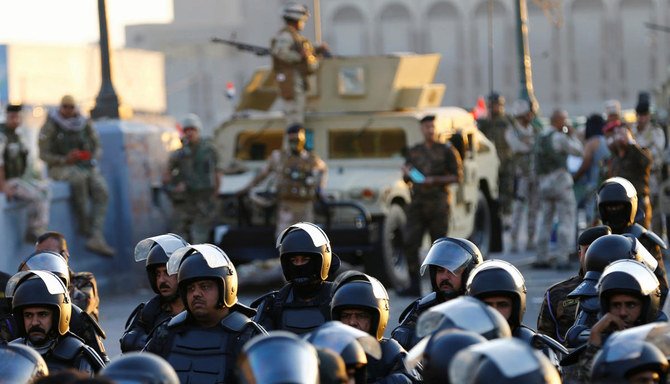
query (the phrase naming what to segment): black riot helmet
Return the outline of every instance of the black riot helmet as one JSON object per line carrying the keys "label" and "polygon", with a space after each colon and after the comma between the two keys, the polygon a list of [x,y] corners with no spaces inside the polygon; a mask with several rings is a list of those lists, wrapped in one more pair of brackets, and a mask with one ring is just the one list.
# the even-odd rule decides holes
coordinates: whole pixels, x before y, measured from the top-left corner
{"label": "black riot helmet", "polygon": [[367,356],[370,356],[377,360],[381,359],[382,353],[381,347],[377,339],[366,333],[337,321],[330,321],[323,324],[304,337],[306,341],[318,348],[327,348],[339,354],[342,358],[346,366],[347,370],[354,370],[356,383],[361,384],[366,382],[366,370],[368,362]]}
{"label": "black riot helmet", "polygon": [[614,177],[606,180],[602,183],[598,192],[598,208],[602,222],[610,227],[614,233],[622,233],[626,228],[634,223],[638,206],[638,197],[635,188],[631,182],[624,178],[620,177]]}
{"label": "black riot helmet", "polygon": [[152,237],[141,240],[135,247],[134,256],[136,262],[145,261],[145,266],[147,273],[149,282],[153,291],[159,295],[160,292],[156,284],[156,268],[159,266],[165,266],[173,252],[178,249],[190,244],[179,236],[171,233],[166,234]]}
{"label": "black riot helmet", "polygon": [[34,271],[26,271],[17,273],[8,281],[6,289],[6,297],[12,298],[12,312],[15,318],[21,336],[26,336],[27,333],[24,324],[22,310],[27,307],[47,307],[53,310],[53,324],[52,328],[49,332],[53,334],[65,335],[68,331],[72,310],[72,306],[68,291],[62,280],[56,275],[47,271],[36,270]]}
{"label": "black riot helmet", "polygon": [[598,295],[596,284],[605,268],[613,262],[619,260],[630,259],[639,261],[645,264],[650,270],[655,271],[658,265],[656,260],[636,238],[632,236],[611,234],[603,236],[596,239],[589,247],[586,252],[584,262],[586,271],[584,280],[574,291],[569,294],[570,297],[589,297]]}
{"label": "black riot helmet", "polygon": [[370,334],[381,341],[388,322],[390,312],[389,303],[389,297],[387,292],[383,285],[375,278],[371,276],[363,274],[354,276],[348,280],[340,282],[331,300],[331,316],[333,320],[340,320],[342,311],[346,309],[360,309],[368,311],[372,316]]}
{"label": "black riot helmet", "polygon": [[[436,271],[436,267],[444,268],[455,274],[462,272],[462,282],[466,282],[472,269],[483,262],[483,258],[481,252],[475,244],[466,239],[460,238],[443,237],[434,241],[426,257],[421,266],[420,271],[422,277],[428,267],[429,268],[431,285],[434,292],[440,294],[441,292],[435,280]],[[459,290],[464,293],[464,286]]]}
{"label": "black riot helmet", "polygon": [[487,342],[484,337],[474,332],[456,329],[449,329],[440,331],[431,336],[428,341],[423,352],[422,364],[424,368],[422,372],[424,383],[429,384],[439,384],[444,383],[449,384],[449,373],[452,361],[456,354],[462,350],[472,345]]}
{"label": "black riot helmet", "polygon": [[159,356],[148,352],[130,352],[115,358],[100,371],[100,375],[119,383],[130,384],[179,384],[179,379],[173,367],[165,360]]}
{"label": "black riot helmet", "polygon": [[344,362],[340,355],[330,349],[324,348],[316,348],[319,361],[319,384],[347,384],[349,380]]}
{"label": "black riot helmet", "polygon": [[481,300],[493,296],[504,296],[512,299],[512,312],[508,322],[511,328],[515,329],[521,325],[526,309],[526,289],[524,277],[517,268],[508,262],[501,260],[488,260],[479,265],[472,271],[466,284],[466,294]]}
{"label": "black riot helmet", "polygon": [[237,304],[237,291],[238,287],[237,274],[234,266],[227,255],[219,248],[211,244],[197,244],[180,248],[174,252],[168,261],[167,268],[168,274],[172,275],[177,273],[178,279],[178,290],[183,302],[187,303],[186,295],[187,285],[193,281],[211,279],[217,283],[219,290],[219,307],[231,307]]}
{"label": "black riot helmet", "polygon": [[[323,230],[313,223],[303,222],[299,222],[287,228],[281,233],[277,239],[276,247],[279,251],[281,266],[286,280],[299,284],[303,284],[312,283],[316,281],[325,281],[328,277],[331,267],[331,263],[336,256],[333,255],[328,237]],[[300,266],[293,265],[290,261],[291,257],[296,255],[309,256],[310,260],[307,264]],[[339,265],[339,258],[338,262],[333,264]]]}
{"label": "black riot helmet", "polygon": [[0,345],[0,374],[2,378],[0,380],[4,383],[27,384],[33,383],[37,378],[48,376],[49,373],[47,365],[43,358],[35,349],[19,343],[9,343],[2,342]]}
{"label": "black riot helmet", "polygon": [[422,338],[440,330],[453,328],[472,331],[484,337],[488,340],[511,337],[511,329],[506,319],[496,310],[477,299],[467,296],[462,296],[430,308],[421,314],[417,322],[416,333],[418,337]]}
{"label": "black riot helmet", "polygon": [[278,384],[282,383],[313,384],[318,382],[319,375],[317,351],[314,347],[294,334],[286,331],[272,331],[267,334],[257,335],[244,345],[239,357],[237,367],[238,381],[243,384]]}
{"label": "black riot helmet", "polygon": [[452,362],[449,376],[451,383],[468,384],[533,384],[544,383],[548,384],[561,383],[560,375],[547,357],[524,342],[515,338],[507,338],[474,345],[458,353]]}
{"label": "black riot helmet", "polygon": [[58,276],[62,280],[66,287],[69,286],[70,280],[70,272],[65,258],[60,254],[50,251],[38,251],[28,256],[20,265],[17,272],[36,270],[43,270],[51,272]]}
{"label": "black riot helmet", "polygon": [[668,361],[662,352],[650,342],[629,337],[621,332],[616,332],[608,338],[603,347],[595,356],[591,372],[591,382],[598,384],[606,384],[629,383],[629,378],[634,374],[646,371],[652,371],[658,373],[660,379],[659,383],[666,383],[668,368]]}
{"label": "black riot helmet", "polygon": [[644,264],[635,260],[620,260],[612,263],[606,268],[602,275],[598,284],[601,311],[603,314],[609,312],[609,306],[611,295],[620,294],[625,294],[637,297],[642,300],[642,310],[636,324],[646,324],[655,321],[658,316],[660,308],[660,300],[661,294],[659,281],[652,271]]}

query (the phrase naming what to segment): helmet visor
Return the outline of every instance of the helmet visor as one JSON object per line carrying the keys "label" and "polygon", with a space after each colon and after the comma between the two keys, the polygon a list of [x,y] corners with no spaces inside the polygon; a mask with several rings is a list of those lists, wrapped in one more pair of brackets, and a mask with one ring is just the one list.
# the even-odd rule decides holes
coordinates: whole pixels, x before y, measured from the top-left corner
{"label": "helmet visor", "polygon": [[361,346],[367,355],[379,360],[382,355],[381,347],[377,339],[367,333],[354,328],[337,321],[332,321],[322,326],[307,336],[307,341],[316,346],[328,348],[339,354],[353,341],[357,341]]}
{"label": "helmet visor", "polygon": [[210,244],[199,244],[182,247],[173,252],[168,261],[167,266],[167,272],[169,275],[173,275],[177,273],[184,257],[193,253],[200,253],[210,268],[218,268],[226,266],[227,267],[234,271],[234,266],[226,254],[219,248]]}
{"label": "helmet visor", "polygon": [[607,266],[600,279],[599,286],[607,276],[616,273],[623,273],[629,275],[636,281],[640,288],[640,294],[647,296],[659,288],[659,281],[652,271],[648,269],[645,264],[634,260],[627,259],[625,260],[618,260]]}
{"label": "helmet visor", "polygon": [[318,381],[318,359],[313,347],[301,340],[295,340],[283,338],[269,338],[249,350],[241,363],[244,372],[248,366],[254,378],[253,382],[259,384],[282,383],[314,383]]}
{"label": "helmet visor", "polygon": [[473,255],[470,253],[460,245],[448,240],[437,240],[431,247],[427,255],[420,268],[420,274],[423,276],[428,266],[432,265],[444,268],[450,271],[451,273],[456,274],[464,270],[473,259]]}
{"label": "helmet visor", "polygon": [[161,246],[169,258],[175,250],[189,245],[184,239],[177,235],[169,233],[171,234],[166,234],[152,237],[141,240],[136,246],[134,252],[134,257],[136,262],[147,260],[150,250],[156,245]]}
{"label": "helmet visor", "polygon": [[635,254],[637,255],[637,259],[645,264],[651,271],[655,271],[658,266],[658,262],[644,246],[636,238],[632,237],[633,241],[634,245],[633,244]]}
{"label": "helmet visor", "polygon": [[460,297],[430,308],[420,316],[417,323],[416,332],[417,336],[421,338],[430,335],[439,330],[450,328],[455,328],[472,331],[481,335],[494,331],[498,328],[485,309],[485,305],[477,299],[470,297]]}
{"label": "helmet visor", "polygon": [[491,269],[501,269],[505,271],[508,275],[512,277],[515,287],[520,287],[525,286],[525,282],[524,278],[518,269],[508,262],[501,260],[487,260],[478,266],[471,272],[467,282],[466,286],[470,286],[475,277],[476,276],[483,271]]}
{"label": "helmet visor", "polygon": [[458,353],[451,364],[452,367],[459,367],[453,369],[450,373],[451,382],[460,382],[458,383],[470,382],[471,376],[476,370],[483,358],[490,360],[503,375],[506,379],[514,378],[542,369],[538,357],[530,347],[521,341],[513,339],[500,339],[474,345]]}
{"label": "helmet visor", "polygon": [[40,253],[32,256],[26,260],[25,264],[26,270],[32,270],[30,271],[38,270],[49,271],[61,276],[69,277],[69,272],[67,264],[65,260],[61,255],[53,253]]}
{"label": "helmet visor", "polygon": [[59,294],[67,294],[67,289],[59,277],[50,272],[41,270],[35,270],[33,271],[26,271],[20,272],[14,275],[8,280],[5,291],[5,296],[8,298],[14,297],[15,292],[20,283],[29,278],[30,274],[36,276],[42,280],[50,294],[54,295]]}
{"label": "helmet visor", "polygon": [[301,222],[294,224],[284,230],[278,237],[276,243],[276,248],[278,249],[287,233],[295,229],[300,229],[306,232],[310,237],[315,247],[320,247],[324,245],[329,244],[329,240],[324,231],[319,227],[311,223]]}

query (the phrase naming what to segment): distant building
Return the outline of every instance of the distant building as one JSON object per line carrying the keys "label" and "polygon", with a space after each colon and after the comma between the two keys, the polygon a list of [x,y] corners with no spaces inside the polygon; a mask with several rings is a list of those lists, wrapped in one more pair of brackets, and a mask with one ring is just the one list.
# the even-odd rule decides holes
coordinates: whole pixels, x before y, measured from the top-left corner
{"label": "distant building", "polygon": [[[620,99],[624,107],[634,107],[638,91],[656,89],[665,78],[666,69],[670,63],[670,34],[646,28],[645,23],[670,26],[670,2],[659,0],[552,0],[560,5],[561,26],[557,28],[537,5],[539,0],[528,0],[530,44],[536,95],[545,114],[557,107],[565,107],[572,115],[602,111],[604,99]],[[448,85],[443,104],[473,107],[478,96],[489,93],[488,64],[488,0],[384,0],[368,1],[346,0],[321,0],[322,36],[336,55],[371,55],[407,51],[422,53],[439,52],[443,56],[436,80]],[[171,114],[198,113],[210,128],[228,118],[235,103],[225,97],[225,84],[232,81],[240,90],[256,66],[270,64],[270,60],[208,42],[213,35],[265,46],[282,24],[280,16],[285,0],[174,0],[174,22],[170,24],[128,26],[126,40],[129,47],[163,51],[166,55],[167,107]],[[511,101],[519,94],[514,6],[516,0],[493,0],[493,87]],[[306,26],[306,35],[313,37],[313,19]],[[311,8],[313,2],[304,1]]]}

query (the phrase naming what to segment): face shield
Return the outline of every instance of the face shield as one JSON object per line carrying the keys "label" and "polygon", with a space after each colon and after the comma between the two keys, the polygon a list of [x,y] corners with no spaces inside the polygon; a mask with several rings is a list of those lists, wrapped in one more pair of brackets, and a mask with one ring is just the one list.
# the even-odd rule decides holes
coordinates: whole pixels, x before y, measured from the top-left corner
{"label": "face shield", "polygon": [[506,319],[497,311],[489,308],[486,304],[475,298],[462,296],[444,303],[431,307],[418,318],[416,329],[416,333],[418,337],[422,338],[432,334],[439,330],[451,328],[456,328],[471,331],[488,338],[494,335],[501,337],[511,337],[511,331]]}
{"label": "face shield", "polygon": [[26,271],[20,272],[12,276],[8,281],[5,290],[5,295],[8,299],[13,297],[18,286],[31,275],[34,275],[41,279],[46,287],[50,295],[65,294],[69,297],[67,289],[61,279],[51,272],[40,270],[33,270],[31,271]]}
{"label": "face shield", "polygon": [[643,263],[633,260],[626,259],[628,260],[619,260],[612,263],[606,268],[598,283],[598,290],[600,291],[604,280],[610,275],[617,273],[625,274],[631,276],[639,286],[641,296],[649,296],[659,288],[659,281],[652,271]]}
{"label": "face shield", "polygon": [[39,270],[52,272],[58,276],[65,280],[65,285],[69,284],[69,269],[67,263],[63,257],[59,254],[51,252],[42,252],[30,256],[21,266],[21,271],[34,271]]}
{"label": "face shield", "polygon": [[338,321],[330,321],[321,326],[313,332],[306,336],[307,341],[316,346],[330,349],[339,354],[353,341],[359,342],[366,354],[378,360],[381,359],[382,353],[381,347],[377,339],[367,333],[344,324]]}
{"label": "face shield", "polygon": [[420,268],[420,273],[423,277],[427,268],[432,265],[444,268],[455,274],[461,272],[471,263],[474,258],[475,257],[462,246],[447,239],[448,240],[438,240],[432,245],[425,259]]}
{"label": "face shield", "polygon": [[173,252],[167,264],[167,272],[169,276],[178,273],[183,258],[192,253],[200,253],[210,268],[214,268],[227,267],[233,271],[235,270],[233,264],[225,253],[219,248],[210,244],[200,244],[196,245],[191,245],[180,248]]}
{"label": "face shield", "polygon": [[156,245],[160,246],[164,250],[168,257],[175,251],[178,249],[189,245],[184,239],[177,235],[170,233],[143,239],[137,244],[134,251],[134,257],[136,262],[145,261],[148,257],[150,250]]}

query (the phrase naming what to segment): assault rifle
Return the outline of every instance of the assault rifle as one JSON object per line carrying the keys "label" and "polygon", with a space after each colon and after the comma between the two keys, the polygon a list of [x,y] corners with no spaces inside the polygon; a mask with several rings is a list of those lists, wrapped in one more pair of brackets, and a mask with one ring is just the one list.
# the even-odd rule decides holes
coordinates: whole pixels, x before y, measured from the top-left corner
{"label": "assault rifle", "polygon": [[259,56],[269,56],[270,52],[269,48],[239,42],[231,40],[224,39],[215,37],[211,39],[211,42],[230,45],[238,49],[238,50],[251,52]]}

